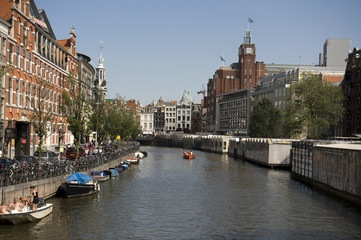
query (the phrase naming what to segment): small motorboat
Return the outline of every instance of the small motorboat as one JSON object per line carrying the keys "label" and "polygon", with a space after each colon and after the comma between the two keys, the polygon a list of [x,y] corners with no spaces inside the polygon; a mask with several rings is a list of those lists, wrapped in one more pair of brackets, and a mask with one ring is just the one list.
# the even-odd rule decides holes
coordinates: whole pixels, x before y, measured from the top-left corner
{"label": "small motorboat", "polygon": [[121,166],[123,169],[124,170],[128,169],[130,164],[128,161],[122,161],[121,164]]}
{"label": "small motorboat", "polygon": [[45,217],[51,213],[53,208],[53,204],[47,203],[36,210],[34,211],[30,210],[26,207],[25,206],[21,212],[17,211],[12,211],[11,213],[7,214],[1,214],[0,212],[0,223],[3,224],[15,224],[13,225],[19,224],[37,221]]}
{"label": "small motorboat", "polygon": [[103,182],[109,180],[110,176],[105,174],[103,171],[94,171],[90,173],[90,176],[99,182]]}
{"label": "small motorboat", "polygon": [[123,171],[124,170],[122,166],[120,165],[115,166],[114,168],[110,168],[113,169],[119,173]]}
{"label": "small motorboat", "polygon": [[142,152],[136,152],[135,155],[136,158],[141,159],[145,156],[144,155]]}
{"label": "small motorboat", "polygon": [[145,151],[139,151],[145,156],[143,157],[147,157],[147,154],[149,154]]}
{"label": "small motorboat", "polygon": [[134,157],[135,158],[131,157],[129,157],[124,160],[128,162],[131,164],[138,164],[139,163],[139,159]]}
{"label": "small motorboat", "polygon": [[117,177],[119,175],[118,171],[114,170],[116,169],[111,168],[108,170],[104,170],[103,172],[110,177]]}
{"label": "small motorboat", "polygon": [[195,154],[194,156],[193,152],[183,152],[183,158],[185,159],[189,159],[190,160],[195,158]]}
{"label": "small motorboat", "polygon": [[87,175],[79,173],[75,173],[71,175],[71,176],[67,178],[66,182],[62,183],[58,190],[57,191],[56,195],[59,196],[63,196],[68,198],[75,197],[85,196],[93,194],[99,191],[100,191],[100,186],[97,181],[93,178]]}

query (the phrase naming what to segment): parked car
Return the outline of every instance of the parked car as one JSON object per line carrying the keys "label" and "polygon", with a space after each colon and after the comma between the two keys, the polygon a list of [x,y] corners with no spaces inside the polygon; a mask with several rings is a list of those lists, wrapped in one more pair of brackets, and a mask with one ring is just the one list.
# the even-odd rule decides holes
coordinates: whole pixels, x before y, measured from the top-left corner
{"label": "parked car", "polygon": [[[52,163],[56,162],[60,159],[59,156],[59,155],[52,151],[46,151],[42,152],[42,155],[41,160],[46,162],[50,162]],[[36,158],[40,157],[39,156],[39,152],[37,151],[35,151],[33,156]]]}
{"label": "parked car", "polygon": [[7,167],[13,164],[13,160],[9,158],[4,157],[0,157],[0,173]]}
{"label": "parked car", "polygon": [[75,147],[71,147],[67,148],[67,149],[65,154],[67,159],[76,159],[77,155],[78,157],[82,157],[86,154],[85,153],[84,149],[80,148],[78,150],[78,152],[77,152]]}

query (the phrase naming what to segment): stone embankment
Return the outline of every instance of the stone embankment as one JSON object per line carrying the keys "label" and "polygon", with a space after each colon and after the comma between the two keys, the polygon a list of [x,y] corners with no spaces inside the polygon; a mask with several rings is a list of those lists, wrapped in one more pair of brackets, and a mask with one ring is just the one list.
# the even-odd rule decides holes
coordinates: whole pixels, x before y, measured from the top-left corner
{"label": "stone embankment", "polygon": [[[66,175],[38,180],[25,183],[8,186],[0,188],[1,196],[1,200],[8,206],[15,197],[28,196],[30,192],[30,186],[35,186],[39,194],[39,196],[45,199],[55,196],[56,192],[58,188],[71,174]],[[138,150],[139,146],[124,155],[121,155],[113,160],[110,161],[104,164],[80,173],[88,174],[93,171],[96,171],[108,169],[117,165],[126,158],[134,156],[134,152]]]}

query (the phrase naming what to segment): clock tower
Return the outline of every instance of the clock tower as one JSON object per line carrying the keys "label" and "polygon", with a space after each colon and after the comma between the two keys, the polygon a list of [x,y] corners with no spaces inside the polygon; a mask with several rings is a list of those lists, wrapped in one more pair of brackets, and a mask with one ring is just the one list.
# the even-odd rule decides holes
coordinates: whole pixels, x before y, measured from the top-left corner
{"label": "clock tower", "polygon": [[241,89],[251,87],[257,85],[259,80],[259,72],[257,72],[257,65],[260,63],[256,63],[256,49],[255,44],[252,44],[251,30],[246,30],[245,33],[244,40],[243,44],[239,47],[239,73],[240,83]]}

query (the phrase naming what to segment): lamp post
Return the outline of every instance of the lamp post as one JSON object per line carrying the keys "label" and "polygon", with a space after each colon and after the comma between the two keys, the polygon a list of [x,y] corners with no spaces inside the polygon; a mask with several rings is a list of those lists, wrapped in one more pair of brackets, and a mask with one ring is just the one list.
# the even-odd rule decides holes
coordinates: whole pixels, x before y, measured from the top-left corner
{"label": "lamp post", "polygon": [[63,124],[62,120],[60,120],[60,124],[58,130],[58,144],[59,152],[63,152],[64,150],[62,146],[63,146],[62,142],[64,137],[64,133]]}

